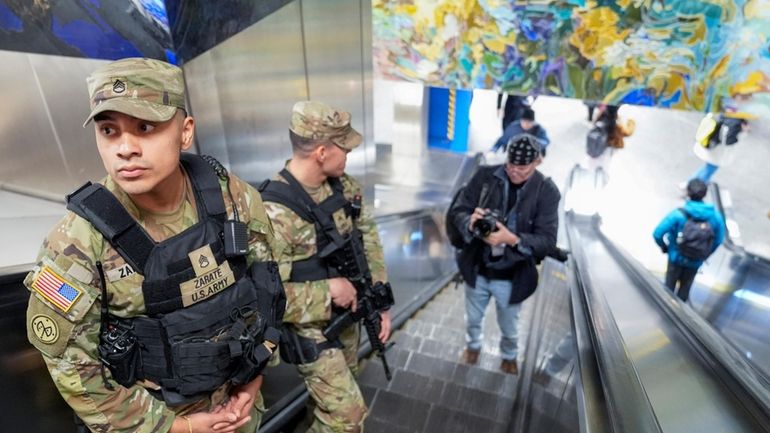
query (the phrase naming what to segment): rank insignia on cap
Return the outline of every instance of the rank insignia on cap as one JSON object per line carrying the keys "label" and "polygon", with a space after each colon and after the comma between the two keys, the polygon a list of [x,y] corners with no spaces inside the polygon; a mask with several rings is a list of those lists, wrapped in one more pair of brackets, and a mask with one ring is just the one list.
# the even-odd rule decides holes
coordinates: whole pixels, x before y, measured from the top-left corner
{"label": "rank insignia on cap", "polygon": [[45,299],[64,312],[68,312],[77,299],[82,295],[82,291],[73,286],[53,271],[48,266],[44,266],[32,285],[33,289]]}
{"label": "rank insignia on cap", "polygon": [[120,80],[115,80],[114,84],[113,85],[113,91],[116,93],[121,93],[125,91],[126,87],[125,83]]}

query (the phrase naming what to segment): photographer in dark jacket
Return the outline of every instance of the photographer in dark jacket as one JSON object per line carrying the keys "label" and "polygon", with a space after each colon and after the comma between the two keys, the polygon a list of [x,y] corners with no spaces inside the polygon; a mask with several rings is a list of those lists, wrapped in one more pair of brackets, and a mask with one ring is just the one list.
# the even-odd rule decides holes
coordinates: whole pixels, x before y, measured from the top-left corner
{"label": "photographer in dark jacket", "polygon": [[561,196],[554,183],[535,169],[541,162],[539,141],[528,133],[513,137],[508,144],[506,164],[480,168],[470,181],[450,211],[449,219],[462,234],[464,245],[457,253],[458,268],[466,284],[467,345],[464,355],[466,363],[476,364],[482,346],[482,325],[486,308],[491,298],[495,299],[498,323],[502,334],[500,349],[502,357],[501,369],[506,373],[517,374],[517,338],[516,326],[521,302],[535,291],[538,277],[535,265],[555,248],[558,224],[558,204]]}

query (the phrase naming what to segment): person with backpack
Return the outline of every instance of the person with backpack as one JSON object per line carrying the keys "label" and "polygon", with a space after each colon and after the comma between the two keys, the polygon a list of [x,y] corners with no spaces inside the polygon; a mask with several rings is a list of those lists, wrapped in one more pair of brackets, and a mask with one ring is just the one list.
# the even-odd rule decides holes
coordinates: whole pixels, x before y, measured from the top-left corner
{"label": "person with backpack", "polygon": [[491,150],[492,152],[505,151],[507,145],[513,137],[523,134],[528,134],[534,137],[538,141],[538,145],[540,149],[541,156],[545,156],[547,146],[551,143],[544,128],[535,121],[535,111],[528,107],[524,107],[521,111],[521,116],[518,122],[511,122],[505,129],[502,135],[495,143]]}
{"label": "person with backpack", "polygon": [[666,216],[658,225],[653,232],[654,239],[663,252],[668,254],[668,264],[665,280],[665,285],[683,301],[687,301],[692,284],[698,270],[703,263],[717,248],[724,241],[724,219],[712,204],[704,203],[703,199],[707,192],[707,186],[705,182],[699,179],[691,179],[687,185],[687,194],[689,199],[682,208],[675,209]]}
{"label": "person with backpack", "polygon": [[[714,114],[709,112],[700,122],[696,135],[696,141],[693,147],[693,153],[705,163],[692,177],[708,183],[720,167],[731,162],[733,155],[734,146],[738,141],[740,133],[748,129],[748,123],[746,119],[738,117],[737,113]],[[680,188],[684,189],[685,184],[680,184]]]}
{"label": "person with backpack", "polygon": [[554,249],[556,242],[560,193],[555,184],[536,169],[541,161],[539,142],[528,133],[511,138],[508,147],[506,164],[480,167],[449,209],[447,217],[448,234],[454,245],[459,247],[456,258],[460,274],[466,283],[465,298],[467,327],[464,359],[467,364],[477,364],[482,347],[482,326],[488,303],[494,298],[497,310],[497,321],[501,331],[500,351],[502,359],[500,367],[503,372],[517,375],[517,322],[521,303],[535,291],[538,279],[536,264]]}
{"label": "person with backpack", "polygon": [[591,170],[597,171],[601,170],[605,184],[607,180],[607,173],[612,156],[616,149],[623,149],[625,144],[624,138],[632,135],[635,130],[635,123],[633,119],[620,120],[618,114],[620,106],[610,105],[601,105],[599,108],[599,114],[593,127],[587,135],[586,142],[586,157],[585,167]]}

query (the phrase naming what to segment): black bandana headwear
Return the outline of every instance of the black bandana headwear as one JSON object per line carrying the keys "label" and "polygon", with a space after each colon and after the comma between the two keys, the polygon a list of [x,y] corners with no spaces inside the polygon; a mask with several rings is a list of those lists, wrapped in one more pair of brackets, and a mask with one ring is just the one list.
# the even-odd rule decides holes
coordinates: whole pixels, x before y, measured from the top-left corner
{"label": "black bandana headwear", "polygon": [[540,146],[537,138],[529,134],[520,134],[511,138],[508,143],[508,162],[514,165],[529,165],[540,157]]}

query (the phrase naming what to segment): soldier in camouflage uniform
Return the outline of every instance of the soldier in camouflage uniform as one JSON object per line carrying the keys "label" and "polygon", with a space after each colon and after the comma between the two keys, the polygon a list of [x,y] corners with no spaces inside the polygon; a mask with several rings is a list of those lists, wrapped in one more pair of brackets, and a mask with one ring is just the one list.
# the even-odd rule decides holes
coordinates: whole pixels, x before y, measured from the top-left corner
{"label": "soldier in camouflage uniform", "polygon": [[[283,322],[297,335],[322,343],[326,340],[321,333],[332,317],[332,307],[355,308],[357,291],[348,280],[341,277],[321,279],[313,281],[291,281],[292,265],[318,254],[316,229],[314,224],[302,219],[287,206],[274,202],[265,196],[265,207],[274,227],[278,242],[283,243],[276,257],[287,296],[287,307]],[[350,126],[350,113],[316,102],[297,102],[293,108],[289,132],[294,155],[285,168],[317,204],[334,194],[329,178],[339,179],[346,199],[350,201],[363,193],[361,185],[352,177],[344,173],[347,154],[363,142],[361,135]],[[313,413],[314,419],[308,432],[361,432],[367,408],[355,379],[359,338],[359,326],[351,326],[339,337],[344,347],[324,349],[316,361],[298,365],[314,403]],[[376,225],[368,210],[364,207],[356,225],[363,235],[364,246],[373,281],[387,281],[383,252]],[[344,235],[353,230],[353,221],[342,208],[333,213],[333,219],[338,231]],[[384,343],[390,336],[390,312],[383,312],[380,338]],[[272,182],[286,182],[285,177],[279,174]]]}
{"label": "soldier in camouflage uniform", "polygon": [[[47,236],[40,251],[38,264],[24,281],[31,292],[27,315],[29,340],[41,353],[59,392],[92,432],[255,432],[264,410],[260,389],[262,376],[238,387],[226,383],[205,398],[179,407],[171,407],[149,393],[158,386],[146,380],[125,388],[113,382],[101,363],[97,349],[100,331],[101,281],[97,268],[101,262],[109,296],[109,312],[123,318],[142,316],[145,312],[142,284],[143,278],[88,221],[69,211]],[[185,113],[183,72],[177,67],[160,61],[144,59],[124,59],[105,66],[94,72],[88,80],[92,111],[86,122],[94,121],[98,150],[108,174],[101,182],[155,241],[159,242],[180,233],[198,221],[195,199],[187,172],[180,165],[180,151],[191,148],[195,121]],[[248,228],[248,262],[272,260],[273,231],[257,191],[236,177],[230,176],[231,195],[223,194],[229,216],[235,207]],[[59,296],[49,290],[51,280],[59,289]],[[226,191],[226,182],[222,180],[219,185]]]}

